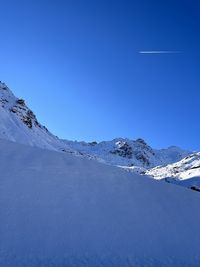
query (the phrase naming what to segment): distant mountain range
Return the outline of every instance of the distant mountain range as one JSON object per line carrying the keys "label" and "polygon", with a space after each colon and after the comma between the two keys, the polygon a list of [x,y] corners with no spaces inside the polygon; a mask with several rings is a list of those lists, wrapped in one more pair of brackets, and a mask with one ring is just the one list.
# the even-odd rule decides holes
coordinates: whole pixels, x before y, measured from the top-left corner
{"label": "distant mountain range", "polygon": [[24,100],[17,98],[7,86],[5,83],[0,82],[0,138],[23,144],[61,152],[70,153],[80,156],[96,160],[106,164],[120,167],[130,171],[149,176],[153,178],[170,182],[197,189],[200,185],[200,158],[199,153],[194,153],[190,151],[187,151],[175,146],[172,146],[165,149],[152,149],[143,139],[131,140],[124,138],[117,138],[111,141],[104,141],[99,143],[95,142],[90,143],[65,140],[60,139],[48,131],[46,127],[40,124],[37,119],[35,114],[28,108]]}

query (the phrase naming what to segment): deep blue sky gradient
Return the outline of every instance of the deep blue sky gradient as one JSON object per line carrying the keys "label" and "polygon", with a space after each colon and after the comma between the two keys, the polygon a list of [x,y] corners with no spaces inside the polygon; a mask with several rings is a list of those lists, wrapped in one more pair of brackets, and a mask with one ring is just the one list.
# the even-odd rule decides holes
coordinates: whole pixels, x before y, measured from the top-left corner
{"label": "deep blue sky gradient", "polygon": [[[93,141],[108,140],[117,137],[137,138],[142,137],[154,147],[159,148],[175,144],[188,149],[200,149],[200,121],[200,5],[198,0],[168,0],[164,1],[144,0],[129,1],[125,0],[71,0],[42,0],[26,1],[0,1],[0,31],[1,35],[0,48],[0,79],[6,82],[18,97],[23,97],[36,114],[39,120],[49,128],[54,134],[67,139]],[[138,54],[139,50],[174,50],[183,51],[179,54],[170,54],[150,55]]]}

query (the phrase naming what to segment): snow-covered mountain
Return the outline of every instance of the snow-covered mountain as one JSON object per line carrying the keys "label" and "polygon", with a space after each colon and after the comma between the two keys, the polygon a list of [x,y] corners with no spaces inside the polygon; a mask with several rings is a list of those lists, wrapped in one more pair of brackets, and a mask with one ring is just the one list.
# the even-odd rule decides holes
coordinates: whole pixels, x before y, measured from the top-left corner
{"label": "snow-covered mountain", "polygon": [[169,182],[177,184],[188,187],[192,187],[200,190],[200,152],[198,152],[190,155],[186,157],[180,161],[173,164],[170,164],[166,166],[159,166],[149,170],[145,171],[145,174],[151,176],[155,179],[159,180],[164,179]]}
{"label": "snow-covered mountain", "polygon": [[65,140],[61,140],[57,137],[48,131],[46,127],[41,125],[38,121],[35,115],[26,105],[24,100],[16,97],[12,92],[4,83],[0,82],[0,138],[20,143],[58,151],[69,151],[74,152],[75,151],[84,156],[96,159],[102,162],[113,165],[125,167],[135,166],[143,168],[151,168],[160,165],[164,165],[178,161],[187,156],[190,152],[181,149],[177,147],[170,147],[166,149],[156,150],[151,148],[143,139],[131,140],[122,138],[118,138],[111,141],[106,141],[98,143],[94,142],[90,143],[82,142],[77,142]]}
{"label": "snow-covered mountain", "polygon": [[46,127],[42,126],[38,121],[34,113],[26,106],[25,101],[14,96],[12,92],[4,83],[0,82],[0,138],[5,139],[16,142],[33,146],[37,146],[43,148],[54,150],[70,149],[65,144],[55,136],[48,131]]}
{"label": "snow-covered mountain", "polygon": [[152,179],[127,172],[119,168],[65,153],[60,153],[23,145],[3,140],[0,141],[0,266],[5,267],[22,266],[39,267],[54,266],[61,267],[65,266],[78,267],[122,267],[139,267],[143,266],[154,267],[164,266],[169,267],[200,266],[200,215],[199,211],[200,201],[200,194],[191,190],[165,183],[158,182]]}
{"label": "snow-covered mountain", "polygon": [[[194,157],[198,158],[198,153],[188,156],[192,153],[175,146],[160,150],[151,148],[143,139],[131,140],[124,138],[117,138],[111,141],[104,141],[99,143],[95,142],[90,143],[64,140],[60,139],[48,131],[46,127],[41,125],[38,121],[35,115],[27,106],[24,100],[16,97],[12,92],[4,83],[0,82],[0,138],[24,144],[61,152],[67,152],[79,155],[88,158],[93,159],[106,164],[120,167],[133,172],[150,176],[156,179],[162,179],[172,177],[171,182],[180,184],[189,187],[200,183],[199,180],[199,170],[196,166],[197,161]],[[191,166],[188,165],[188,161],[192,161]]]}
{"label": "snow-covered mountain", "polygon": [[113,165],[117,166],[126,167],[140,167],[140,170],[147,169],[160,165],[164,165],[178,161],[190,154],[191,152],[184,150],[174,146],[164,149],[157,150],[150,147],[144,140],[140,138],[136,140],[131,140],[123,138],[118,138],[111,141],[104,141],[99,143],[95,142],[89,143],[83,142],[65,141],[66,144],[73,149],[83,154],[87,154],[91,155],[95,158],[102,162]]}

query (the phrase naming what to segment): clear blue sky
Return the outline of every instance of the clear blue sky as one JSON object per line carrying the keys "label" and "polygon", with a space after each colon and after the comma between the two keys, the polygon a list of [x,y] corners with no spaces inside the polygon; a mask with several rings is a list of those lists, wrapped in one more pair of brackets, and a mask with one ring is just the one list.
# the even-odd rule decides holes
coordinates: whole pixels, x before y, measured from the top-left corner
{"label": "clear blue sky", "polygon": [[[64,0],[40,0],[28,1],[0,1],[0,31],[1,35],[0,50],[1,55],[0,64],[0,79],[6,82],[18,97],[23,97],[36,114],[39,120],[44,124],[55,134],[63,138],[76,140],[107,140],[117,137],[137,138],[142,137],[154,147],[164,147],[174,144],[190,149],[200,149],[200,106],[200,6],[199,1],[191,0],[184,1],[170,0],[163,1],[147,0],[126,1],[108,0]],[[150,55],[138,54],[139,50],[174,50],[183,51],[179,54],[166,54]]]}

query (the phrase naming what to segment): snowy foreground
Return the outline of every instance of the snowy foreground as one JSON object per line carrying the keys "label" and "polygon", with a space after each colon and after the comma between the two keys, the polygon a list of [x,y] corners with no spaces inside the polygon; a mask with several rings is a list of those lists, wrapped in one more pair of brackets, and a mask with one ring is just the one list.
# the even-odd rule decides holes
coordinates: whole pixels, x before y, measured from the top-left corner
{"label": "snowy foreground", "polygon": [[67,154],[21,145],[0,139],[0,266],[4,267],[45,266],[90,266],[94,267],[99,266],[113,267],[150,266],[200,266],[200,194],[194,191],[171,184],[160,182],[91,160]]}

